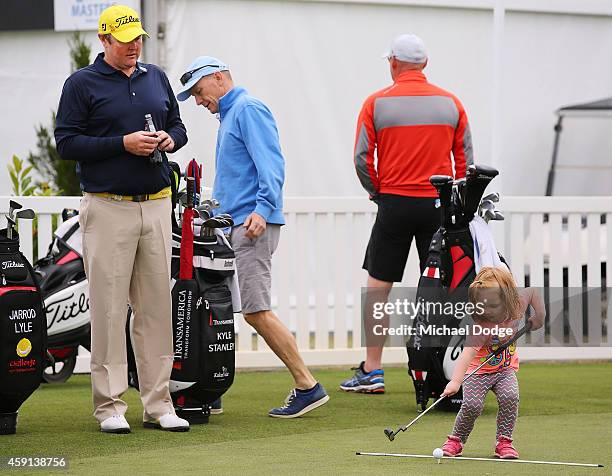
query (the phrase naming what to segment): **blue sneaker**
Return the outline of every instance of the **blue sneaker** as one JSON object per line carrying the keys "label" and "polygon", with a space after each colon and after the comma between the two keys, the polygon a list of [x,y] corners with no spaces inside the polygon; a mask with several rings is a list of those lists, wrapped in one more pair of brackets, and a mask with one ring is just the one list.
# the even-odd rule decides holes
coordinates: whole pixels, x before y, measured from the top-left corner
{"label": "blue sneaker", "polygon": [[384,374],[384,370],[378,369],[372,371],[367,374],[364,370],[364,362],[361,362],[358,368],[353,368],[350,370],[356,370],[354,376],[340,384],[340,389],[347,392],[366,393],[385,393]]}
{"label": "blue sneaker", "polygon": [[220,396],[219,398],[210,404],[210,414],[213,415],[218,415],[223,413],[223,410],[221,398]]}
{"label": "blue sneaker", "polygon": [[329,399],[329,397],[319,382],[313,388],[307,391],[296,389],[291,390],[282,407],[271,409],[267,415],[277,418],[297,418],[325,404]]}

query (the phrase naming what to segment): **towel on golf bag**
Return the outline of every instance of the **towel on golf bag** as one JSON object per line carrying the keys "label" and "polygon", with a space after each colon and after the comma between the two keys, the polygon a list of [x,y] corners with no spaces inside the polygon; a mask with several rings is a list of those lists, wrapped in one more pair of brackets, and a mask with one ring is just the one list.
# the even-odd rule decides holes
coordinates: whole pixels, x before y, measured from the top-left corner
{"label": "towel on golf bag", "polygon": [[474,262],[476,275],[480,271],[482,267],[496,267],[505,266],[500,257],[495,244],[491,230],[486,222],[480,216],[476,216],[469,222],[469,227],[472,237],[474,245]]}
{"label": "towel on golf bag", "polygon": [[11,239],[7,238],[7,229],[0,230],[0,434],[12,434],[16,432],[17,414],[19,407],[38,387],[41,382],[46,359],[46,322],[40,289],[35,279],[33,268],[19,249],[19,235],[15,230]]}

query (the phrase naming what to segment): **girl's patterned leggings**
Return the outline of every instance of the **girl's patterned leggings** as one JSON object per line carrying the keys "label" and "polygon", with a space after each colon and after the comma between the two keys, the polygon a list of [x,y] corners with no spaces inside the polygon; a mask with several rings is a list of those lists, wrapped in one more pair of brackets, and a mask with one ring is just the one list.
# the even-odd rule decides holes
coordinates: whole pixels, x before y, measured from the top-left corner
{"label": "girl's patterned leggings", "polygon": [[515,371],[510,368],[499,372],[482,374],[476,374],[463,384],[463,402],[454,424],[452,435],[458,437],[465,443],[473,428],[476,420],[483,410],[486,395],[490,389],[495,393],[499,407],[497,417],[497,440],[502,436],[512,438],[518,412],[519,398],[518,382]]}

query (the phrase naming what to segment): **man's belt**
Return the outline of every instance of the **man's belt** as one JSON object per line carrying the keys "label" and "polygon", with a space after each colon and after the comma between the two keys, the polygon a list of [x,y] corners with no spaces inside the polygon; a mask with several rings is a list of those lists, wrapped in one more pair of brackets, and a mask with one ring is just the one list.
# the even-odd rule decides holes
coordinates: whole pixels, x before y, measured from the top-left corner
{"label": "man's belt", "polygon": [[133,195],[121,195],[104,192],[99,192],[91,193],[91,195],[118,201],[124,201],[143,202],[143,201],[159,199],[169,197],[172,195],[171,187],[167,187],[158,192],[153,194]]}

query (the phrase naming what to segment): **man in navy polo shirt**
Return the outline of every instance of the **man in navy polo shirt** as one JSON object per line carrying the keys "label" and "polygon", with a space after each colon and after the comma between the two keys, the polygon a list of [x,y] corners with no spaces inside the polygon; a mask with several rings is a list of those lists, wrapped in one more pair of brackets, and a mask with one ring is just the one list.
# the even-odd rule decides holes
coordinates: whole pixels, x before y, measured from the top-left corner
{"label": "man in navy polo shirt", "polygon": [[[93,64],[72,74],[65,83],[59,105],[55,135],[58,151],[63,159],[76,161],[84,196],[80,209],[80,224],[83,231],[83,256],[90,289],[91,324],[91,375],[95,416],[103,433],[130,433],[130,427],[124,416],[128,406],[120,397],[128,389],[125,328],[128,300],[134,311],[133,335],[141,397],[144,408],[144,427],[174,431],[188,431],[189,423],[175,415],[169,391],[169,382],[173,357],[170,281],[171,235],[170,168],[163,152],[174,152],[187,143],[186,130],[180,118],[178,105],[166,75],[155,65],[138,63],[144,31],[137,13],[128,7],[116,5],[103,11],[99,19],[99,37],[105,52],[98,55]],[[157,132],[145,131],[145,116],[149,113]]]}

